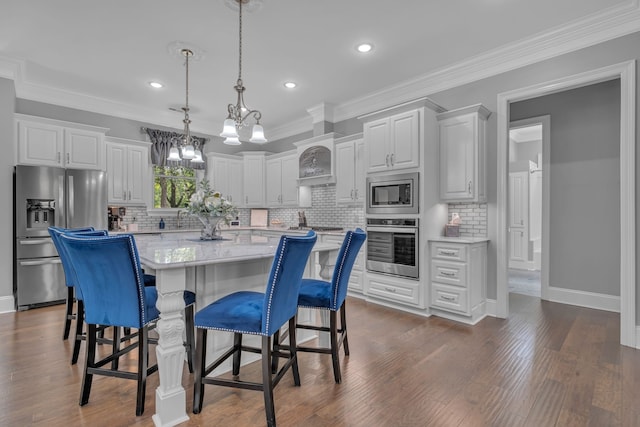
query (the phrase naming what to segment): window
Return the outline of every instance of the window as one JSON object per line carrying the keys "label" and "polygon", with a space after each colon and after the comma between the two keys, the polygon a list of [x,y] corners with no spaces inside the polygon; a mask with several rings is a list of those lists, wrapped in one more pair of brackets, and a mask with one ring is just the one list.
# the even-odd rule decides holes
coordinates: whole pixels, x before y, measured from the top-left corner
{"label": "window", "polygon": [[180,166],[162,166],[154,165],[154,208],[184,208],[188,203],[191,196],[196,190],[197,175],[196,170],[188,167]]}

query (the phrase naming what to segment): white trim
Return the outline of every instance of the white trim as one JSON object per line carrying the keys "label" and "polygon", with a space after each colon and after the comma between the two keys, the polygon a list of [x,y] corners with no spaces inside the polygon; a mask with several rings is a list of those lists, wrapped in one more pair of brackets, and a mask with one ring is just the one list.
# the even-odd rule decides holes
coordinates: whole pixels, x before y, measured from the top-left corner
{"label": "white trim", "polygon": [[635,210],[635,106],[636,90],[635,86],[636,70],[635,61],[628,61],[549,82],[498,94],[497,101],[497,156],[497,236],[496,240],[497,266],[497,299],[496,316],[506,318],[508,314],[508,253],[507,210],[509,103],[618,78],[621,82],[620,153],[620,231],[621,235],[620,262],[620,294],[621,308],[620,341],[622,345],[635,347],[636,314],[635,265],[636,261],[635,252]]}
{"label": "white trim", "polygon": [[4,313],[15,312],[15,304],[14,297],[12,296],[1,296],[0,299],[0,313]]}
{"label": "white trim", "polygon": [[602,310],[619,313],[621,305],[620,297],[616,296],[568,289],[559,287],[549,286],[548,289],[548,300],[554,302],[565,304]]}

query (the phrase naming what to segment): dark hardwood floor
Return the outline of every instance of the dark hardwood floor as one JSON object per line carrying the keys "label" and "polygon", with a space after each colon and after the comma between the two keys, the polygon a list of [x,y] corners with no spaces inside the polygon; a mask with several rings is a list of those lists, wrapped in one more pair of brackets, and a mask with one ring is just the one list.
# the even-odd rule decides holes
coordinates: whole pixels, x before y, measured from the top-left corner
{"label": "dark hardwood floor", "polygon": [[[435,317],[422,318],[353,299],[347,301],[351,357],[342,359],[343,383],[337,386],[333,380],[330,357],[304,352],[299,355],[302,386],[296,389],[289,373],[275,389],[275,403],[278,425],[286,426],[640,426],[640,351],[619,346],[619,314],[545,302],[525,295],[511,294],[509,320],[487,318],[472,327]],[[135,417],[135,382],[103,377],[95,377],[89,405],[78,407],[82,363],[72,367],[69,363],[73,343],[61,341],[63,305],[0,315],[0,426],[152,426],[158,375],[151,375],[147,385],[146,411],[142,417]],[[191,420],[185,426],[263,426],[265,422],[262,393],[210,386],[206,388],[202,414],[191,414],[192,380],[185,366],[183,384],[187,391],[187,406]],[[240,371],[243,376],[259,379],[260,367],[256,362]],[[136,363],[132,353],[130,363]]]}

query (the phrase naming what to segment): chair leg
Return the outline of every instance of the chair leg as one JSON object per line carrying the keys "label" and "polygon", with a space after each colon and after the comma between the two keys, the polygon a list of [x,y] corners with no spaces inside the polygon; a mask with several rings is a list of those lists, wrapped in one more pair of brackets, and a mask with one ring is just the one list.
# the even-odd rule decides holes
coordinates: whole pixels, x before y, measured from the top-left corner
{"label": "chair leg", "polygon": [[330,313],[330,333],[331,351],[333,366],[334,374],[334,378],[336,383],[341,383],[341,378],[339,358],[338,338],[337,333],[337,315],[336,311],[331,310]]}
{"label": "chair leg", "polygon": [[[138,357],[137,390],[136,416],[142,415],[144,411],[145,398],[146,392],[146,382],[148,370],[148,328],[145,326],[138,330]],[[119,328],[115,328],[114,329],[119,330]]]}
{"label": "chair leg", "polygon": [[[115,326],[114,325],[113,330],[113,331],[112,354],[116,354],[119,350],[120,346],[120,327]],[[119,370],[118,369],[119,363],[119,358],[115,358],[111,363],[111,369],[115,371]]]}
{"label": "chair leg", "polygon": [[185,317],[186,339],[186,345],[188,368],[190,373],[194,372],[195,346],[195,340],[194,317],[194,305],[192,304],[185,308]]}
{"label": "chair leg", "polygon": [[240,366],[241,362],[242,344],[242,334],[238,333],[234,333],[234,347],[235,351],[233,357],[233,366],[232,373],[235,377],[239,375]]}
{"label": "chair leg", "polygon": [[292,371],[294,378],[294,383],[297,387],[301,385],[298,365],[297,352],[296,327],[296,315],[289,320],[289,348],[290,356],[292,360]]}
{"label": "chair leg", "polygon": [[200,413],[203,404],[204,390],[204,385],[202,382],[202,376],[206,369],[206,357],[207,335],[207,330],[203,328],[199,328],[197,331],[197,339],[195,363],[194,385],[193,408],[193,413],[196,414]]}
{"label": "chair leg", "polygon": [[274,402],[273,399],[273,379],[271,371],[272,358],[271,337],[263,336],[262,339],[262,366],[263,386],[264,400],[267,424],[268,427],[276,427]]}
{"label": "chair leg", "polygon": [[88,403],[93,378],[93,374],[89,373],[87,369],[94,367],[95,363],[97,329],[95,325],[88,325],[86,353],[86,358],[82,383],[80,400],[79,403],[82,406]]}
{"label": "chair leg", "polygon": [[76,315],[76,327],[72,358],[71,363],[73,365],[77,363],[79,356],[80,348],[82,341],[83,336],[84,316],[84,306],[82,300],[77,300]]}
{"label": "chair leg", "polygon": [[71,327],[71,320],[75,317],[73,316],[74,294],[74,288],[71,286],[67,286],[67,294],[66,303],[65,320],[63,334],[63,341],[68,339]]}
{"label": "chair leg", "polygon": [[344,301],[340,309],[341,322],[341,326],[343,338],[343,343],[345,356],[349,356],[348,334],[347,334],[346,311],[346,301]]}
{"label": "chair leg", "polygon": [[280,330],[277,330],[273,336],[273,345],[272,364],[271,371],[274,375],[278,371],[279,359],[277,352],[280,348]]}

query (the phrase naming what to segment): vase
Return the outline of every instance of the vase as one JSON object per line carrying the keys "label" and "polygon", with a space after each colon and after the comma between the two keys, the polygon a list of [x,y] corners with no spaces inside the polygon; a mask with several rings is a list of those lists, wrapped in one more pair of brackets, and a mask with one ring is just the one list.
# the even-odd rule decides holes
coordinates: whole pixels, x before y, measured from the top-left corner
{"label": "vase", "polygon": [[200,240],[217,240],[222,239],[221,231],[219,225],[223,217],[219,216],[204,216],[198,215],[197,217],[204,227],[201,229],[201,233]]}

